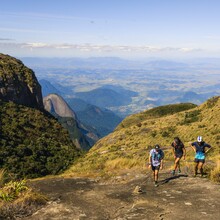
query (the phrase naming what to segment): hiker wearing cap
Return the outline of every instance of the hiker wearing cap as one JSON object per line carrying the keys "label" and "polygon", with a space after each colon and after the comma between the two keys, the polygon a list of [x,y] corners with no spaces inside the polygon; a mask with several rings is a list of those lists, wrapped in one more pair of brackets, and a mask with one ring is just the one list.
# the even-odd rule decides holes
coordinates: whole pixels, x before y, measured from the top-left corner
{"label": "hiker wearing cap", "polygon": [[175,137],[174,140],[171,145],[173,150],[174,162],[174,169],[172,170],[172,174],[175,175],[176,170],[178,167],[178,172],[181,173],[180,165],[180,161],[183,156],[184,161],[185,160],[186,150],[184,145],[180,139],[179,137]]}
{"label": "hiker wearing cap", "polygon": [[159,144],[155,145],[154,149],[151,149],[149,156],[149,169],[151,166],[151,168],[153,172],[153,177],[155,184],[155,186],[158,186],[158,178],[159,170],[163,168],[163,164],[164,152],[161,150],[159,145],[157,145]]}
{"label": "hiker wearing cap", "polygon": [[195,166],[194,177],[195,175],[195,178],[198,173],[198,169],[199,169],[201,176],[201,178],[204,174],[203,170],[203,166],[205,162],[205,155],[211,148],[212,147],[208,144],[204,142],[202,136],[198,136],[197,141],[192,143],[191,146],[195,153],[195,158],[194,163],[195,161]]}

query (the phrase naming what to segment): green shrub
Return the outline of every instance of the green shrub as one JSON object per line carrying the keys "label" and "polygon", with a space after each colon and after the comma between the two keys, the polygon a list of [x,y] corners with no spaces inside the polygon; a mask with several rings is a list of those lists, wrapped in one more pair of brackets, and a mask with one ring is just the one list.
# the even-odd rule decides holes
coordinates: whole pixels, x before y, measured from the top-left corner
{"label": "green shrub", "polygon": [[184,121],[180,124],[185,125],[183,124],[188,124],[199,121],[199,117],[201,110],[193,110],[195,111],[186,112],[185,114]]}
{"label": "green shrub", "polygon": [[48,114],[37,110],[12,103],[0,102],[0,169],[6,169],[10,176],[15,179],[25,178],[34,178],[51,174],[58,174],[67,168],[80,154],[70,139],[68,133],[57,121],[57,120]]}
{"label": "green shrub", "polygon": [[157,134],[157,132],[156,131],[152,131],[151,134],[152,137],[154,138]]}
{"label": "green shrub", "polygon": [[207,107],[210,108],[214,107],[217,102],[218,102],[219,96],[215,96],[217,97],[213,97],[208,100],[206,104]]}
{"label": "green shrub", "polygon": [[3,188],[1,189],[0,190],[0,199],[4,200],[2,201],[10,202],[18,197],[19,193],[23,192],[24,191],[28,190],[28,187],[26,185],[26,181],[24,180],[20,181],[10,181],[9,183],[5,184]]}

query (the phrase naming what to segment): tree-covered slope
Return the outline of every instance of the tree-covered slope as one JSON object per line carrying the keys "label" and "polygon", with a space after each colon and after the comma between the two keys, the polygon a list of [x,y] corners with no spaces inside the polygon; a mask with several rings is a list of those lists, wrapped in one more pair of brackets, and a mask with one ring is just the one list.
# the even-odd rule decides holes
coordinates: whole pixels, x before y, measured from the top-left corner
{"label": "tree-covered slope", "polygon": [[68,132],[51,116],[38,110],[9,102],[0,101],[0,168],[4,168],[16,178],[27,177],[33,178],[50,174],[56,174],[66,169],[74,160],[79,154],[79,152],[73,144],[69,137]]}

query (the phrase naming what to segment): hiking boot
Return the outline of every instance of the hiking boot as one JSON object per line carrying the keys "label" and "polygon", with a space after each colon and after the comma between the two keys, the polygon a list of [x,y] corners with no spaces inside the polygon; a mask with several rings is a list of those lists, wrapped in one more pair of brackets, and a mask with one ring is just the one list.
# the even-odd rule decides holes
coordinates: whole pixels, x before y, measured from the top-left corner
{"label": "hiking boot", "polygon": [[174,177],[175,174],[175,170],[172,170],[171,173]]}
{"label": "hiking boot", "polygon": [[197,175],[196,172],[193,176],[194,177],[198,176]]}
{"label": "hiking boot", "polygon": [[180,168],[178,172],[180,175],[181,171]]}
{"label": "hiking boot", "polygon": [[155,187],[158,187],[159,186],[157,181],[155,181],[155,185],[154,183]]}

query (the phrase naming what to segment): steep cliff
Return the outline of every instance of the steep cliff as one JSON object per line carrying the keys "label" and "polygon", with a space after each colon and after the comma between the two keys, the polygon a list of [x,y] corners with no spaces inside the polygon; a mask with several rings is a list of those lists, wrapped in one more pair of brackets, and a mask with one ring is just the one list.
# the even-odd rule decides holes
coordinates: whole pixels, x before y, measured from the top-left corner
{"label": "steep cliff", "polygon": [[41,87],[33,71],[25,66],[21,61],[15,58],[8,55],[0,54],[0,99],[4,101],[11,101],[15,103],[38,109],[43,109],[43,103],[42,98]]}
{"label": "steep cliff", "polygon": [[85,126],[78,120],[76,115],[75,113],[64,100],[62,97],[56,94],[51,94],[43,98],[44,107],[48,112],[55,116],[62,125],[62,126],[68,130],[70,137],[74,142],[75,145],[82,149],[86,150],[90,149],[90,148],[99,138],[97,135]]}

